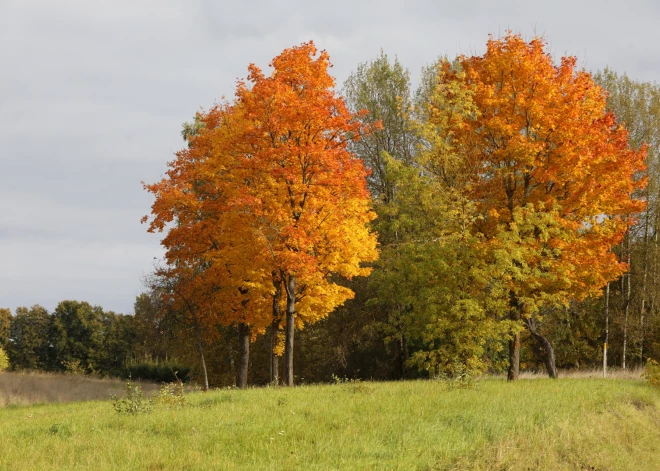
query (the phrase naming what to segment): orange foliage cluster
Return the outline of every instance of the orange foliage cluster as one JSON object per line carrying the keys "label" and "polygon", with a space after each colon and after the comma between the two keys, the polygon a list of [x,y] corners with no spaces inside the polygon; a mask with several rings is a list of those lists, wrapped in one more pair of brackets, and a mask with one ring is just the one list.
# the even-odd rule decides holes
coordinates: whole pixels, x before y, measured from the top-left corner
{"label": "orange foliage cluster", "polygon": [[[459,57],[459,71],[446,64],[439,78],[446,91],[459,82],[469,93],[475,109],[467,119],[446,119],[451,144],[462,160],[467,177],[466,196],[477,203],[480,218],[476,227],[489,243],[512,253],[519,250],[522,263],[528,268],[523,279],[512,280],[511,285],[519,296],[537,296],[550,293],[563,293],[560,300],[596,295],[605,283],[619,276],[626,269],[609,249],[619,243],[634,220],[632,216],[644,208],[644,203],[632,196],[645,185],[645,180],[637,177],[644,167],[645,149],[629,149],[627,132],[606,109],[606,95],[587,72],[576,69],[575,57],[564,57],[557,66],[545,49],[545,42],[537,37],[528,43],[518,35],[510,33],[502,39],[489,39],[484,56]],[[451,102],[451,96],[446,92],[436,105],[436,116],[448,116],[441,104]]]}
{"label": "orange foliage cluster", "polygon": [[361,161],[347,151],[347,142],[369,131],[334,92],[334,81],[328,73],[329,57],[310,42],[284,51],[272,61],[273,72],[267,77],[256,65],[250,65],[247,81],[238,81],[235,101],[218,105],[196,117],[202,125],[198,133],[189,138],[189,147],[179,152],[162,181],[144,187],[156,196],[149,231],[168,231],[162,243],[167,249],[168,276],[178,280],[179,299],[204,300],[197,309],[208,323],[248,323],[254,334],[271,325],[274,288],[295,277],[296,323],[315,322],[354,294],[329,278],[334,274],[349,277],[370,273],[360,264],[377,259],[376,238],[367,225],[374,218],[365,181],[366,171]]}

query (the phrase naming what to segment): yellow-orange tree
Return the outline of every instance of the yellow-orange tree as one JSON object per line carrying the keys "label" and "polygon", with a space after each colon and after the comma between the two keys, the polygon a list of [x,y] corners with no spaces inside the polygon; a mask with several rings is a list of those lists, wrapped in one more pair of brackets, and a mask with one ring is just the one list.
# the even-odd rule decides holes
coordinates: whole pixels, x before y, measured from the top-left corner
{"label": "yellow-orange tree", "polygon": [[286,297],[285,374],[287,384],[293,385],[293,343],[295,327],[320,319],[353,295],[352,291],[336,283],[331,277],[336,274],[349,278],[370,273],[360,264],[377,259],[375,235],[370,233],[369,223],[374,217],[366,184],[366,172],[362,162],[347,150],[348,142],[369,131],[359,120],[360,115],[351,115],[341,97],[334,92],[334,79],[328,74],[329,57],[325,50],[319,53],[312,42],[285,50],[271,62],[272,72],[268,77],[255,65],[250,65],[247,83],[240,83],[237,93],[237,103],[247,122],[243,143],[249,146],[239,166],[246,183],[240,209],[250,215],[257,238],[267,246],[266,258],[271,267],[275,285],[283,286]]}
{"label": "yellow-orange tree", "polygon": [[[610,250],[622,237],[644,204],[633,196],[645,181],[636,177],[643,168],[644,150],[636,151],[629,149],[627,132],[605,108],[605,93],[585,70],[577,70],[575,57],[565,57],[556,65],[541,39],[535,38],[528,42],[518,35],[510,33],[501,39],[489,39],[485,55],[459,58],[457,67],[446,63],[439,68],[438,85],[431,107],[430,121],[442,138],[434,145],[449,146],[458,157],[464,182],[463,194],[476,204],[478,216],[473,228],[489,248],[496,277],[508,285],[510,319],[525,325],[546,353],[546,365],[551,376],[556,377],[553,347],[538,330],[536,323],[543,309],[597,294],[608,281],[617,278],[625,269]],[[510,346],[509,380],[518,378],[520,334],[513,331]],[[469,109],[470,113],[458,113],[454,98],[459,91],[470,100],[470,104],[460,103],[460,110]]]}
{"label": "yellow-orange tree", "polygon": [[282,291],[286,293],[285,370],[288,384],[293,384],[293,348],[294,328],[322,318],[354,294],[336,282],[332,275],[350,277],[370,273],[361,263],[376,260],[376,236],[370,233],[369,222],[374,218],[366,186],[366,172],[361,161],[348,152],[347,143],[369,130],[359,122],[360,115],[352,115],[334,89],[334,81],[328,73],[329,57],[324,51],[319,54],[311,42],[284,51],[272,61],[273,73],[267,77],[254,65],[250,66],[247,82],[239,82],[235,100],[198,115],[196,131],[189,136],[189,148],[178,153],[165,179],[146,188],[156,195],[150,231],[169,231],[163,241],[168,265],[181,267],[180,273],[190,272],[190,267],[204,267],[195,287],[212,295],[204,296],[219,322],[249,325],[258,332],[271,323],[276,338],[281,323]]}
{"label": "yellow-orange tree", "polygon": [[264,248],[254,236],[250,219],[236,202],[241,200],[245,182],[235,169],[239,163],[241,137],[245,128],[240,109],[225,103],[197,116],[198,131],[188,137],[189,147],[177,153],[177,158],[169,164],[167,176],[159,182],[144,187],[155,195],[149,232],[168,230],[161,244],[167,249],[165,256],[167,267],[157,273],[162,285],[168,288],[162,291],[183,312],[188,312],[196,329],[203,325],[210,329],[214,323],[237,324],[240,334],[241,354],[237,383],[241,387],[246,387],[250,337],[263,330],[269,319],[269,307],[267,301],[270,291],[268,267],[264,263]]}

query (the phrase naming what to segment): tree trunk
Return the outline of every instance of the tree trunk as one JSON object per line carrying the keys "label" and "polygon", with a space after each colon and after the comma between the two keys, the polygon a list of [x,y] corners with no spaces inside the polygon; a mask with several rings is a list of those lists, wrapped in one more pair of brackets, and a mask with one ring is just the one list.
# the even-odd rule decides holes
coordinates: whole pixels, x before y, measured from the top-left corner
{"label": "tree trunk", "polygon": [[639,349],[640,367],[643,367],[644,363],[643,359],[644,357],[644,342],[645,338],[644,327],[645,314],[647,291],[648,267],[648,217],[647,215],[643,244],[644,242],[643,261],[643,270],[641,292],[640,321],[640,332]]}
{"label": "tree trunk", "polygon": [[240,355],[239,368],[238,373],[237,386],[242,389],[247,387],[249,363],[250,337],[250,327],[244,322],[238,324],[239,335]]}
{"label": "tree trunk", "polygon": [[[644,327],[644,316],[642,313],[640,320],[640,338],[639,351],[640,363],[640,367],[643,368],[644,364],[644,340],[645,336]],[[642,309],[644,309],[643,305],[644,303],[642,300]]]}
{"label": "tree trunk", "polygon": [[554,349],[548,339],[538,332],[534,318],[527,318],[525,321],[529,331],[543,350],[545,354],[545,358],[544,361],[549,377],[555,379],[558,377],[556,365]]}
{"label": "tree trunk", "polygon": [[293,363],[293,359],[295,319],[295,276],[289,275],[286,281],[287,307],[286,305],[286,326],[285,349],[285,373],[287,386],[294,386]]}
{"label": "tree trunk", "polygon": [[624,276],[627,282],[626,290],[624,296],[624,315],[623,338],[622,364],[622,368],[626,370],[627,343],[628,337],[628,328],[629,310],[631,298],[631,266],[630,241],[628,239],[627,258],[628,268],[628,272]]}
{"label": "tree trunk", "polygon": [[270,357],[270,380],[271,384],[275,385],[279,385],[279,356],[273,351],[276,347],[278,342],[279,326],[279,320],[273,319],[271,326]]}
{"label": "tree trunk", "polygon": [[272,312],[270,352],[270,383],[275,385],[279,384],[279,356],[274,352],[277,345],[281,319],[282,314],[280,305],[282,293],[282,280],[273,272],[273,282],[275,290],[273,295]]}
{"label": "tree trunk", "polygon": [[607,375],[607,368],[608,364],[607,351],[609,339],[609,308],[610,286],[609,281],[606,286],[605,301],[605,330],[603,348],[603,377],[605,378]]}
{"label": "tree trunk", "polygon": [[517,381],[519,377],[520,351],[520,332],[516,332],[513,336],[513,338],[509,340],[509,367],[507,377],[507,381]]}
{"label": "tree trunk", "polygon": [[[507,381],[517,381],[519,377],[520,353],[520,333],[518,330],[509,341],[509,365],[507,377]],[[517,299],[514,293],[510,291],[510,319],[514,321],[520,321],[520,308],[518,304]]]}
{"label": "tree trunk", "polygon": [[402,379],[408,376],[407,364],[409,357],[409,353],[407,337],[402,333],[400,341],[400,357],[401,377]]}
{"label": "tree trunk", "polygon": [[201,364],[203,376],[203,390],[208,392],[209,386],[208,377],[206,363],[201,341],[201,337],[198,320],[195,317],[194,328],[195,332],[196,344],[201,360]]}

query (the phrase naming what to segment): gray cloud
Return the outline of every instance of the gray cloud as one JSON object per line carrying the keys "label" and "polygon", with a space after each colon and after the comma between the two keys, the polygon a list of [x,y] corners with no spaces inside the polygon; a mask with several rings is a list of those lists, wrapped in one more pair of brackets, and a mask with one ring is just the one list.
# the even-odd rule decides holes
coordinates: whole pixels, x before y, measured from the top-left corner
{"label": "gray cloud", "polygon": [[657,1],[629,1],[625,7],[615,1],[434,1],[412,0],[407,2],[339,0],[331,3],[296,0],[240,2],[165,0],[63,1],[0,0],[0,306],[42,304],[52,310],[60,299],[81,299],[121,312],[131,312],[134,296],[141,291],[140,277],[151,269],[154,258],[162,255],[158,236],[147,233],[139,218],[150,211],[151,197],[142,190],[140,181],[157,182],[182,143],[179,134],[181,123],[201,107],[208,107],[224,95],[232,97],[236,79],[245,75],[247,65],[253,62],[264,68],[282,49],[311,39],[330,53],[339,85],[360,62],[373,58],[381,48],[392,56],[397,55],[416,79],[421,67],[441,55],[482,53],[489,33],[500,34],[510,28],[529,37],[536,33],[546,36],[554,55],[575,54],[583,66],[593,70],[609,65],[638,79],[655,80],[660,74],[660,34],[656,25],[660,12]]}

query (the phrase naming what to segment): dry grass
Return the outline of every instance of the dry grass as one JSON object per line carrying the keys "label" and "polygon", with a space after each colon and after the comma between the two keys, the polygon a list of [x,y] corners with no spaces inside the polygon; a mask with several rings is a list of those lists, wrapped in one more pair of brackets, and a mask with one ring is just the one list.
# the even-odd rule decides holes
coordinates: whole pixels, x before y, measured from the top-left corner
{"label": "dry grass", "polygon": [[[576,379],[603,379],[602,369],[568,369],[568,370],[558,370],[559,378]],[[640,368],[633,368],[624,370],[620,368],[610,367],[607,373],[607,379],[641,380],[644,369]],[[548,378],[546,371],[521,371],[520,375],[520,379],[544,379]],[[485,375],[484,378],[501,379],[506,379],[506,374],[498,374],[494,375]]]}
{"label": "dry grass", "polygon": [[[119,395],[123,393],[125,382],[121,380],[96,378],[87,376],[29,372],[30,373],[9,373],[0,373],[0,407],[5,407],[11,405],[24,405],[44,403],[77,402],[95,400],[107,400],[112,394]],[[152,394],[158,387],[155,383],[140,383],[146,394]]]}
{"label": "dry grass", "polygon": [[[561,370],[558,372],[560,378],[582,379],[595,379],[603,377],[602,369],[574,369],[570,370]],[[611,368],[608,369],[607,375],[607,379],[641,379],[643,370],[642,368],[636,368],[624,370],[620,368]],[[521,379],[526,379],[547,378],[547,374],[544,370],[539,372],[522,372],[520,376]]]}

